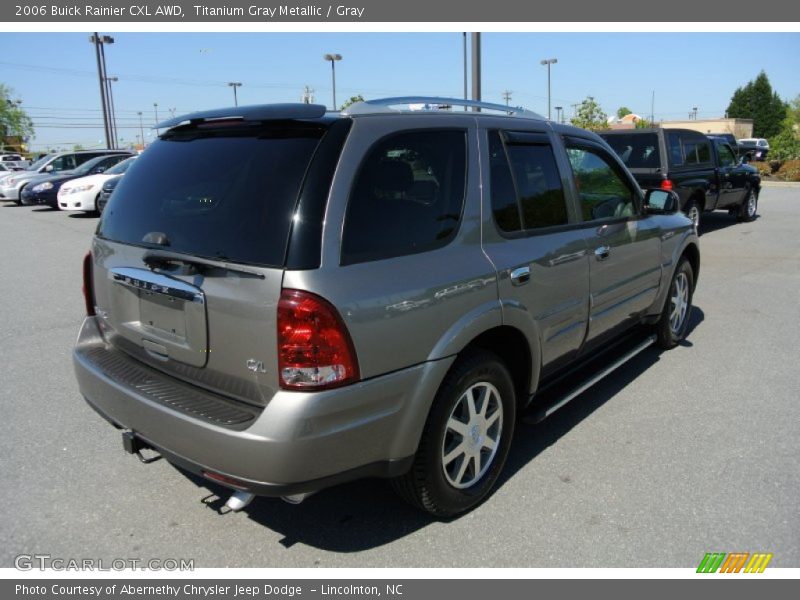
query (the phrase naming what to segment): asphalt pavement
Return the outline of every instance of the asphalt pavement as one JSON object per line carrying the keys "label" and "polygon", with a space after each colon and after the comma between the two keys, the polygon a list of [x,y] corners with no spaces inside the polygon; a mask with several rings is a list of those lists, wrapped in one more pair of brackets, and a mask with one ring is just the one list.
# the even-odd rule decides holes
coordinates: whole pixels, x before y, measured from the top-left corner
{"label": "asphalt pavement", "polygon": [[85,404],[77,390],[69,355],[84,314],[80,265],[97,222],[96,217],[0,203],[0,338],[2,345],[0,404],[5,411],[0,432],[1,479],[0,566],[12,566],[15,555],[36,553],[65,558],[194,559],[196,567],[695,567],[707,552],[772,552],[772,567],[800,567],[800,187],[764,189],[756,222],[741,224],[722,212],[704,216],[701,241],[702,264],[688,341],[670,352],[648,350],[539,425],[520,424],[500,487],[484,505],[451,522],[434,521],[406,506],[379,480],[356,482],[321,492],[295,507],[276,499],[258,499],[241,513],[219,515],[221,489],[186,475],[162,460],[146,466],[123,452],[120,435]]}

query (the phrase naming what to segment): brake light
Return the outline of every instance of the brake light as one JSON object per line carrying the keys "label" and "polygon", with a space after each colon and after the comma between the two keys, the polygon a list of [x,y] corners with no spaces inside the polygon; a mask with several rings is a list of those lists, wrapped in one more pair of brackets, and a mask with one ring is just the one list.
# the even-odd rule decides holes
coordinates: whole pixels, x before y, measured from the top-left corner
{"label": "brake light", "polygon": [[91,252],[87,252],[83,260],[83,292],[85,303],[86,312],[87,316],[95,316],[95,312],[94,307],[95,303],[95,299],[93,283],[93,261]]}
{"label": "brake light", "polygon": [[281,388],[294,390],[323,389],[341,386],[359,380],[359,369],[353,344],[345,325],[337,311],[329,302],[314,294],[298,290],[283,289],[278,306],[278,363]]}
{"label": "brake light", "polygon": [[673,183],[670,179],[666,178],[662,180],[661,185],[661,189],[670,191],[674,189]]}

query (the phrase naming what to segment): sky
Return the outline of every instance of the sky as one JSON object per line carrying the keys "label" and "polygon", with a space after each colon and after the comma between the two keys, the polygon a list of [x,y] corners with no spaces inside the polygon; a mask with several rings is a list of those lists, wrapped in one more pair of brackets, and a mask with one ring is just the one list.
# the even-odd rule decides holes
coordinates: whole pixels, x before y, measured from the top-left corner
{"label": "sky", "polygon": [[[115,43],[106,47],[107,74],[120,79],[112,85],[122,143],[133,142],[140,131],[138,114],[141,110],[144,135],[151,140],[156,108],[162,121],[173,108],[176,114],[234,104],[230,80],[243,83],[238,92],[240,105],[300,101],[304,86],[313,87],[316,103],[332,105],[331,63],[322,60],[325,53],[340,53],[344,58],[336,64],[337,103],[359,93],[367,99],[403,95],[463,96],[462,33],[104,33],[115,38]],[[511,90],[511,104],[547,114],[547,69],[539,64],[540,59],[558,58],[552,69],[552,106],[564,106],[569,118],[573,105],[592,95],[609,115],[623,105],[646,117],[650,112],[651,96],[654,91],[656,120],[683,119],[696,106],[699,118],[722,117],[734,90],[765,70],[775,91],[787,101],[800,93],[800,33],[484,33],[482,34],[483,100],[503,103],[503,91]],[[0,37],[0,83],[10,86],[37,126],[31,150],[104,146],[95,50],[87,33],[3,33]]]}

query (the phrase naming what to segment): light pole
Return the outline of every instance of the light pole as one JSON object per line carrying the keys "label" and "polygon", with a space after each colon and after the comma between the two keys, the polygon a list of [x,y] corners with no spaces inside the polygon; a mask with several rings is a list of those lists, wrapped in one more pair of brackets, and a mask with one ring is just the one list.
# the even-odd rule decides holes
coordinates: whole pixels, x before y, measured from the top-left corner
{"label": "light pole", "polygon": [[143,150],[145,145],[144,140],[143,128],[142,115],[142,111],[138,111],[137,113],[139,117],[140,125],[141,142],[142,148]]}
{"label": "light pole", "polygon": [[[477,101],[481,101],[481,87],[482,83],[481,68],[481,32],[471,32],[471,39],[472,76],[472,100]],[[477,107],[473,110],[478,113],[481,109]]]}
{"label": "light pole", "polygon": [[551,65],[556,64],[557,62],[557,58],[551,58],[539,61],[541,65],[547,65],[548,94],[548,120],[551,119]]}
{"label": "light pole", "polygon": [[110,148],[115,149],[119,148],[118,133],[116,122],[115,106],[113,96],[113,92],[112,83],[118,82],[118,77],[105,77],[107,89],[109,120],[112,144]]}
{"label": "light pole", "polygon": [[108,107],[106,72],[106,68],[104,50],[104,44],[114,44],[114,38],[106,35],[101,36],[96,32],[90,37],[89,41],[95,45],[96,57],[99,83],[104,124],[104,129],[107,147],[112,149],[112,138],[111,123],[109,118]]}
{"label": "light pole", "polygon": [[235,106],[238,107],[238,105],[237,88],[242,86],[242,82],[228,82],[228,86],[233,88]]}
{"label": "light pole", "polygon": [[332,74],[332,83],[333,107],[334,112],[337,110],[336,95],[335,64],[335,62],[342,60],[342,55],[337,53],[333,54],[328,53],[323,56],[323,60],[331,62]]}
{"label": "light pole", "polygon": [[[157,126],[159,122],[158,113],[158,105],[155,101],[153,104],[154,108],[155,123]],[[156,135],[159,135],[159,131],[156,127]]]}
{"label": "light pole", "polygon": [[559,106],[554,107],[557,112],[557,117],[556,122],[559,123],[563,123],[562,118],[562,113],[563,107]]}
{"label": "light pole", "polygon": [[[468,100],[468,72],[467,49],[467,32],[463,32],[463,91],[464,101]],[[466,112],[469,108],[465,105],[464,109]]]}

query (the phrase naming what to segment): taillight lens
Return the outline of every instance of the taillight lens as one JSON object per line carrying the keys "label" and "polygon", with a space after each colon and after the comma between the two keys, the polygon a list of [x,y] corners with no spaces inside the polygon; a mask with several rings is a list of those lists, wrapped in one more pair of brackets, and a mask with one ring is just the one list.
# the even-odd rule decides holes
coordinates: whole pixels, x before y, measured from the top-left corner
{"label": "taillight lens", "polygon": [[87,252],[83,260],[83,292],[85,303],[86,312],[87,316],[95,316],[95,300],[93,282],[93,261],[91,252]]}
{"label": "taillight lens", "polygon": [[321,297],[304,291],[284,289],[278,305],[278,362],[281,388],[295,390],[324,389],[343,385],[359,380],[358,364],[353,344],[345,325],[335,308]]}
{"label": "taillight lens", "polygon": [[673,190],[673,183],[670,179],[666,178],[662,180],[661,185],[661,189],[670,191]]}

